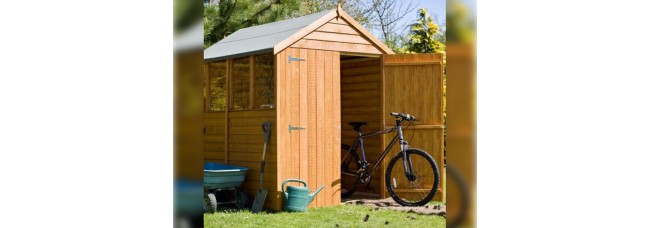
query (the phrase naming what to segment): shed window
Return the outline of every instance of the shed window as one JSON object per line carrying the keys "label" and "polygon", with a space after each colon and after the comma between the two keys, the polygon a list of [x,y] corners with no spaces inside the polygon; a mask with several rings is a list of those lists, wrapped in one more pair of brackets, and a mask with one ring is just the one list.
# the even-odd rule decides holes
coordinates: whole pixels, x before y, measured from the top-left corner
{"label": "shed window", "polygon": [[274,108],[275,100],[275,90],[274,67],[274,58],[273,54],[263,54],[261,55],[254,56],[254,83],[255,87],[254,92],[254,108],[259,109]]}
{"label": "shed window", "polygon": [[250,58],[246,57],[241,59],[235,59],[233,62],[233,68],[231,88],[232,88],[232,97],[231,110],[247,110],[251,108],[249,107],[250,101]]}
{"label": "shed window", "polygon": [[220,62],[214,62],[208,63],[208,67],[209,93],[209,102],[208,111],[225,111],[226,105],[226,73],[227,75],[226,66],[227,66],[225,60]]}

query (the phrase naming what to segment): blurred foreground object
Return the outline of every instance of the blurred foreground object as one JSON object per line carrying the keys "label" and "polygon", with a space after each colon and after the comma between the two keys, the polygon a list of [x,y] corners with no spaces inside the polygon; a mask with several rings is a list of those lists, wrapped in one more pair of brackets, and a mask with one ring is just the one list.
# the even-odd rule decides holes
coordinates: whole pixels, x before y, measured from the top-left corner
{"label": "blurred foreground object", "polygon": [[203,111],[203,24],[200,20],[193,26],[178,34],[174,39],[174,150],[174,215],[174,227],[202,227],[203,201],[203,189],[202,185],[203,173],[203,124],[202,119]]}
{"label": "blurred foreground object", "polygon": [[[476,48],[475,44],[476,36],[476,13],[472,12],[466,3],[471,1],[449,0],[447,4],[447,47],[446,51],[447,65],[446,71],[447,75],[446,94],[447,101],[446,124],[447,128],[446,137],[446,156],[448,169],[455,169],[447,179],[448,183],[447,198],[448,218],[464,213],[464,219],[457,224],[448,224],[448,227],[476,227],[476,94]],[[464,207],[462,197],[466,193],[468,197],[467,204],[467,210],[461,211]],[[452,175],[458,175],[462,183],[452,183]]]}

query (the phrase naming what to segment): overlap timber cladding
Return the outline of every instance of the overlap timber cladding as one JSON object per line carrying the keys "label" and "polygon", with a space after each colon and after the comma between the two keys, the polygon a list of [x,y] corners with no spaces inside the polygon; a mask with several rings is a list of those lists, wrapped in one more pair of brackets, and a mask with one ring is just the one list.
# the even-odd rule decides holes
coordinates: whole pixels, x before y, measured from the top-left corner
{"label": "overlap timber cladding", "polygon": [[[277,138],[278,142],[277,147],[278,152],[277,159],[278,168],[277,173],[278,186],[274,190],[281,191],[281,182],[288,178],[298,178],[306,181],[311,191],[316,190],[321,184],[326,186],[316,197],[309,207],[331,206],[340,204],[340,136],[341,125],[340,98],[340,57],[339,52],[334,51],[292,48],[288,48],[276,55],[277,73]],[[288,63],[289,56],[306,60]],[[289,125],[299,127],[304,127],[304,130],[288,130]]]}
{"label": "overlap timber cladding", "polygon": [[341,18],[335,18],[330,21],[309,34],[292,45],[295,48],[310,49],[327,50],[343,52],[351,52],[369,54],[382,54],[381,50],[375,46],[365,37]]}
{"label": "overlap timber cladding", "polygon": [[[444,159],[444,139],[442,91],[443,87],[442,74],[442,54],[418,54],[416,55],[384,55],[384,107],[386,115],[390,112],[400,112],[412,114],[420,120],[414,126],[404,131],[404,135],[411,147],[422,149],[430,154],[437,163],[441,179],[441,183],[434,199],[442,200],[444,185],[442,180],[445,176],[443,165]],[[387,166],[391,158],[395,156],[400,149],[396,145],[384,161],[385,168]],[[385,127],[389,128],[395,125],[394,118],[385,115],[384,120]],[[392,138],[392,135],[384,135],[384,144],[388,144]],[[431,189],[431,184],[423,187]],[[416,166],[425,164],[412,164]],[[412,191],[409,193],[418,194]],[[386,191],[383,196],[387,196]]]}
{"label": "overlap timber cladding", "polygon": [[[249,168],[244,182],[241,187],[252,199],[256,194],[256,192],[259,188],[260,168],[264,142],[264,135],[261,128],[261,124],[267,121],[271,122],[272,131],[268,147],[263,183],[264,188],[270,190],[265,201],[265,207],[279,210],[281,203],[281,193],[272,190],[277,188],[277,154],[276,150],[277,140],[276,110],[272,109],[268,110],[238,111],[228,111],[228,126],[225,125],[226,117],[225,112],[205,113],[204,123],[205,131],[204,135],[205,149],[205,162],[215,162],[245,167]],[[227,156],[226,155],[226,131],[228,135]]]}

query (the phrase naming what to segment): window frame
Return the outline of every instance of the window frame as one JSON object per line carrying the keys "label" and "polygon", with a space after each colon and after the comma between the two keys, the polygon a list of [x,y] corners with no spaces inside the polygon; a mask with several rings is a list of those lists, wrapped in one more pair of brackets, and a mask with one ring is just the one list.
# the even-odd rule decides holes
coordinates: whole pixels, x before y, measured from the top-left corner
{"label": "window frame", "polygon": [[[228,77],[230,69],[229,68],[229,59],[225,60],[206,62],[204,65],[206,80],[205,79],[206,84],[204,89],[205,93],[205,101],[204,108],[206,113],[216,113],[225,112],[228,108],[228,97],[229,89],[228,83],[229,77]],[[224,89],[226,90],[225,95],[225,106],[223,110],[218,111],[214,111],[211,109],[212,99],[212,85],[212,78],[210,74],[210,64],[215,64],[221,62],[225,63],[226,67],[226,74],[224,77],[225,81]]]}
{"label": "window frame", "polygon": [[232,88],[234,72],[234,65],[236,60],[248,59],[249,68],[248,72],[249,84],[248,107],[240,110],[234,110],[234,100],[233,89],[229,89],[227,93],[229,97],[227,106],[229,111],[252,111],[251,96],[252,91],[251,90],[253,83],[252,79],[253,63],[253,59],[252,55],[245,57],[228,59],[230,60],[230,65],[229,63],[230,70],[227,76],[229,78],[227,87]]}
{"label": "window frame", "polygon": [[[275,110],[277,106],[277,84],[277,60],[275,55],[272,52],[264,53],[238,58],[225,59],[226,67],[225,87],[226,93],[226,109],[219,111],[214,111],[210,109],[211,101],[212,103],[211,90],[211,82],[212,78],[210,76],[210,64],[223,61],[224,60],[207,62],[204,66],[206,70],[206,96],[204,109],[206,113],[219,113],[228,111],[229,112],[247,111],[270,110]],[[271,55],[273,60],[273,82],[274,86],[273,97],[273,108],[266,108],[262,109],[258,107],[255,107],[255,93],[256,89],[255,80],[255,56]],[[248,108],[243,110],[234,110],[233,93],[232,86],[233,80],[234,64],[235,60],[240,60],[248,57],[249,61],[249,93],[248,100],[249,98]]]}

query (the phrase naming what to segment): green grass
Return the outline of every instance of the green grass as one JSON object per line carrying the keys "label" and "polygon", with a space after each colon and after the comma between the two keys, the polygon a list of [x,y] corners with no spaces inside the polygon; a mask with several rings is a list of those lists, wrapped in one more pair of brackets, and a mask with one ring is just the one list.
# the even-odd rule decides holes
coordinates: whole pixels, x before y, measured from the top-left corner
{"label": "green grass", "polygon": [[[337,223],[341,227],[445,227],[445,218],[441,216],[429,215],[419,215],[414,213],[400,212],[383,209],[375,210],[365,206],[355,205],[338,205],[340,206],[317,208],[309,209],[307,213],[287,212],[272,213],[270,212],[263,212],[259,214],[254,214],[248,210],[225,209],[212,214],[204,214],[204,227],[335,227]],[[363,221],[366,215],[370,217],[367,222]],[[407,218],[408,216],[415,217],[415,219]],[[388,221],[388,226],[384,223]]]}

